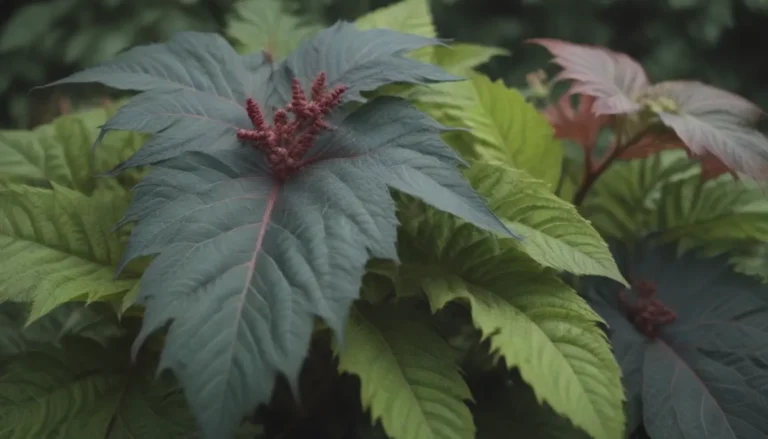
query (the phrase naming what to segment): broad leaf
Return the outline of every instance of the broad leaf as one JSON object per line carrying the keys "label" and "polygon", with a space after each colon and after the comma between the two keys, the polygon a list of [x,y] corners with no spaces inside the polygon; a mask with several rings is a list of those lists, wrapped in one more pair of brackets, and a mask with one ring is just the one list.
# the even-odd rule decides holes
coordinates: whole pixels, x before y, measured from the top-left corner
{"label": "broad leaf", "polygon": [[450,72],[464,76],[469,74],[476,68],[486,63],[492,58],[498,56],[509,56],[510,52],[503,48],[466,43],[454,43],[447,46],[434,46],[432,57],[430,62],[437,65]]}
{"label": "broad leaf", "polygon": [[347,114],[339,114],[329,122],[336,128],[321,135],[310,151],[311,164],[283,183],[273,177],[263,156],[247,148],[221,151],[216,154],[185,154],[158,165],[136,188],[135,199],[123,222],[137,220],[123,261],[146,255],[158,254],[142,277],[139,302],[147,305],[144,326],[136,344],[172,319],[161,366],[172,368],[178,373],[207,437],[227,438],[242,415],[269,400],[277,373],[283,373],[294,386],[306,352],[315,317],[320,316],[340,338],[352,302],[358,297],[367,258],[397,259],[395,244],[397,222],[390,187],[423,199],[428,203],[484,228],[511,235],[455,168],[461,161],[440,139],[442,127],[401,100],[380,97]]}
{"label": "broad leaf", "polygon": [[435,38],[437,34],[433,21],[428,0],[404,0],[388,6],[377,9],[362,16],[355,20],[355,25],[361,29],[376,29],[374,28],[386,29],[420,36],[430,38]]}
{"label": "broad leaf", "polygon": [[382,30],[359,31],[352,24],[340,22],[299,46],[274,72],[271,64],[261,54],[241,56],[221,37],[212,33],[180,32],[167,43],[136,47],[121,54],[112,61],[74,74],[48,85],[75,83],[98,82],[117,89],[145,91],[121,108],[103,127],[102,134],[112,130],[125,130],[152,133],[151,138],[131,159],[121,164],[117,170],[153,164],[172,158],[186,151],[201,151],[212,152],[238,149],[242,144],[236,136],[237,129],[248,129],[252,127],[245,108],[246,98],[250,97],[263,105],[270,103],[278,107],[287,103],[291,93],[291,80],[296,76],[305,87],[321,72],[325,72],[329,89],[341,84],[348,86],[345,99],[362,100],[361,93],[392,82],[423,83],[460,79],[443,71],[437,67],[405,58],[407,51],[436,44],[437,40]]}
{"label": "broad leaf", "polygon": [[596,46],[583,45],[552,39],[534,39],[529,42],[545,47],[554,57],[554,62],[564,69],[557,75],[556,80],[564,79],[574,81],[568,93],[578,93],[596,98],[592,109],[598,115],[633,113],[641,108],[637,100],[649,84],[647,76],[643,68],[638,62],[627,55]]}
{"label": "broad leaf", "polygon": [[497,240],[467,224],[459,225],[446,215],[430,211],[418,213],[418,209],[408,206],[404,212],[404,225],[398,242],[401,258],[401,294],[419,294],[422,289],[426,292],[433,310],[441,309],[450,302],[459,301],[468,305],[475,325],[490,342],[492,351],[502,357],[508,366],[518,368],[522,377],[533,389],[539,402],[546,402],[557,412],[598,439],[614,439],[623,436],[624,424],[619,368],[613,359],[610,346],[597,324],[600,320],[584,301],[550,270],[542,268],[521,251],[509,240]]}
{"label": "broad leaf", "polygon": [[24,304],[11,302],[0,303],[0,356],[4,359],[8,356],[17,355],[27,351],[44,347],[48,348],[52,345],[60,348],[62,340],[67,336],[75,335],[79,337],[88,338],[106,344],[110,339],[115,338],[123,334],[112,309],[108,304],[98,303],[86,305],[82,303],[72,302],[64,304],[29,325],[26,325],[28,310]]}
{"label": "broad leaf", "polygon": [[55,184],[51,190],[15,184],[3,184],[0,189],[0,257],[4,261],[0,267],[0,302],[10,300],[31,302],[30,321],[35,320],[65,302],[78,299],[95,300],[124,293],[132,287],[136,280],[114,280],[114,271],[124,249],[124,241],[111,229],[124,213],[129,199],[113,192],[90,197]]}
{"label": "broad leaf", "polygon": [[289,4],[280,0],[241,0],[234,4],[232,16],[227,20],[226,35],[236,42],[238,51],[245,54],[264,51],[268,53],[276,60],[281,60],[297,47],[302,40],[309,38],[320,31],[321,27],[308,23],[294,11],[289,9]]}
{"label": "broad leaf", "polygon": [[464,174],[479,193],[487,198],[491,209],[507,226],[521,234],[524,239],[518,245],[535,260],[545,266],[581,275],[588,274],[608,277],[623,283],[626,282],[619,271],[607,245],[590,223],[581,216],[573,205],[559,198],[551,192],[545,183],[530,177],[524,172],[502,165],[475,162]]}
{"label": "broad leaf", "polygon": [[676,242],[681,250],[697,247],[711,254],[744,249],[750,243],[756,243],[768,240],[768,203],[762,190],[754,184],[747,182],[737,183],[728,175],[722,175],[716,179],[702,182],[700,166],[687,160],[682,152],[669,151],[646,159],[617,164],[597,181],[592,195],[586,200],[583,212],[606,236],[630,243],[654,233],[654,239]]}
{"label": "broad leaf", "polygon": [[[109,181],[104,178],[97,178],[96,175],[110,169],[133,154],[141,144],[142,138],[134,133],[111,133],[102,140],[102,149],[91,155],[91,148],[98,135],[99,129],[114,112],[114,108],[108,107],[75,113],[57,118],[52,123],[41,126],[32,131],[0,131],[0,178],[6,180],[36,182],[50,182],[89,194]],[[128,186],[135,182],[136,175],[129,175],[125,182]]]}
{"label": "broad leaf", "polygon": [[106,348],[87,339],[73,338],[64,341],[64,349],[49,348],[42,351],[31,351],[13,360],[0,379],[0,438],[19,439],[53,437],[126,439],[137,437],[151,439],[184,439],[195,433],[195,424],[186,407],[183,395],[166,379],[158,381],[154,376],[152,364],[142,360],[139,364],[131,364],[127,342],[117,343]]}
{"label": "broad leaf", "polygon": [[768,137],[754,128],[754,123],[764,114],[760,108],[740,96],[694,81],[670,81],[660,83],[652,87],[647,93],[650,108],[656,112],[664,124],[671,127],[694,155],[712,155],[724,163],[728,168],[755,178],[764,179],[768,176]]}
{"label": "broad leaf", "polygon": [[611,328],[610,335],[615,354],[623,369],[628,400],[628,411],[630,432],[642,423],[651,438],[758,439],[768,438],[768,426],[765,422],[765,415],[768,411],[768,383],[765,379],[768,360],[766,345],[768,338],[768,304],[765,286],[753,279],[730,272],[726,258],[698,259],[689,253],[678,259],[673,245],[664,247],[632,247],[631,263],[627,248],[616,248],[616,257],[622,260],[622,268],[637,281],[653,282],[659,302],[677,312],[676,321],[660,326],[659,337],[650,338],[630,323],[620,299],[621,286],[608,280],[594,279],[586,283],[584,292]]}
{"label": "broad leaf", "polygon": [[616,162],[597,180],[582,204],[581,212],[595,227],[604,236],[627,242],[632,242],[655,229],[656,213],[659,207],[662,187],[671,182],[698,174],[696,164],[687,159],[683,151],[665,151],[644,159]]}
{"label": "broad leaf", "polygon": [[311,82],[321,70],[327,73],[329,89],[342,84],[349,87],[343,96],[346,101],[366,102],[361,92],[374,90],[382,86],[395,83],[428,84],[437,82],[456,81],[464,79],[448,73],[434,65],[421,62],[404,56],[412,51],[439,44],[439,40],[433,38],[401,33],[386,29],[373,29],[361,31],[351,24],[343,22],[338,22],[312,39],[304,42],[289,56],[277,72],[275,77],[277,92],[283,100],[275,101],[280,104],[287,102],[291,92],[290,79],[296,77],[304,84]]}
{"label": "broad leaf", "polygon": [[361,302],[351,314],[345,333],[345,346],[339,357],[339,370],[357,375],[361,381],[361,399],[364,409],[370,411],[373,423],[380,421],[388,437],[395,439],[474,439],[475,431],[472,415],[464,400],[471,400],[471,394],[455,363],[455,353],[452,349],[431,326],[429,320],[423,316],[401,309],[385,305],[374,306]]}
{"label": "broad leaf", "polygon": [[500,81],[493,82],[485,76],[473,73],[471,81],[437,85],[419,93],[414,97],[428,112],[444,123],[454,124],[471,129],[471,145],[467,147],[451,143],[455,148],[481,160],[504,163],[525,171],[534,177],[548,183],[553,190],[559,179],[563,150],[559,140],[555,139],[548,121],[516,90],[508,88]]}

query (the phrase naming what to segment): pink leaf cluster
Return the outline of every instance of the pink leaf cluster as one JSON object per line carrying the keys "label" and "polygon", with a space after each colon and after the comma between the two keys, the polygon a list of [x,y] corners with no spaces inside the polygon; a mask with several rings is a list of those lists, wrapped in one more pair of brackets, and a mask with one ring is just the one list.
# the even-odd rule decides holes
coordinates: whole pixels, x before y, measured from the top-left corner
{"label": "pink leaf cluster", "polygon": [[[696,81],[668,81],[655,84],[650,83],[642,66],[628,55],[593,46],[576,44],[552,39],[535,39],[530,42],[544,46],[554,57],[554,62],[563,69],[554,80],[568,79],[573,82],[568,94],[580,94],[594,98],[591,110],[596,116],[635,114],[644,111],[650,111],[679,138],[678,146],[686,148],[691,155],[702,159],[702,166],[709,176],[716,176],[727,169],[760,180],[768,178],[768,137],[754,128],[754,126],[764,112],[754,104],[740,96]],[[664,142],[656,150],[671,146],[670,142]],[[653,151],[646,143],[644,151]]]}
{"label": "pink leaf cluster", "polygon": [[[311,101],[307,97],[298,78],[292,79],[292,98],[290,103],[283,108],[275,111],[272,126],[267,123],[263,112],[258,102],[249,97],[246,101],[246,110],[254,129],[238,129],[237,136],[240,140],[252,142],[265,154],[274,176],[279,180],[285,180],[307,164],[302,160],[322,130],[330,128],[324,119],[341,101],[341,97],[348,87],[341,85],[329,91],[326,86],[326,74],[321,72],[316,78],[311,87]],[[292,114],[293,118],[288,117]]]}

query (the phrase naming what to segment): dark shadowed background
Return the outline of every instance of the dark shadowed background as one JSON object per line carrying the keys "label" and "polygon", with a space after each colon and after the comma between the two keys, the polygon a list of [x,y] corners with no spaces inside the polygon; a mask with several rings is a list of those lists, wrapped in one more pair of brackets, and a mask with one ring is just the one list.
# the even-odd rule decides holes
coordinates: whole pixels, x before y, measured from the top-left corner
{"label": "dark shadowed background", "polygon": [[[653,80],[688,78],[701,80],[744,95],[764,107],[768,104],[768,0],[431,0],[441,37],[504,47],[514,52],[511,58],[496,58],[485,69],[491,76],[504,78],[511,85],[521,85],[527,72],[546,66],[547,56],[543,50],[520,44],[526,39],[534,37],[553,37],[581,43],[599,44],[631,54],[644,64]],[[26,128],[46,121],[87,97],[68,89],[72,101],[64,100],[48,91],[28,93],[29,89],[111,57],[116,53],[135,44],[164,40],[178,30],[222,31],[233,6],[239,2],[259,2],[263,0],[0,0],[4,14],[0,22],[0,128]],[[287,7],[296,7],[309,22],[330,23],[341,18],[352,19],[368,11],[392,2],[387,0],[285,0]]]}

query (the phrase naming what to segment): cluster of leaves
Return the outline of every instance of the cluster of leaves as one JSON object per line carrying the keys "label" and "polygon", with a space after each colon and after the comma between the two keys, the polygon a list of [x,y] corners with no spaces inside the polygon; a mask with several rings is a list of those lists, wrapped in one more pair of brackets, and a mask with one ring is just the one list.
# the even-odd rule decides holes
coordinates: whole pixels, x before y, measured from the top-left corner
{"label": "cluster of leaves", "polygon": [[[27,93],[30,87],[44,83],[69,72],[106,61],[125,49],[139,43],[164,41],[177,31],[195,29],[207,31],[218,29],[224,12],[229,8],[230,0],[210,2],[187,0],[162,2],[142,0],[42,0],[38,1],[25,1],[17,5],[12,1],[3,3],[7,11],[12,11],[3,25],[0,35],[0,56],[3,68],[0,72],[0,99],[9,107],[0,109],[3,119],[9,116],[16,126],[26,126],[44,119],[42,108],[33,106]],[[43,99],[38,95],[35,101]]]}
{"label": "cluster of leaves", "polygon": [[[582,280],[581,292],[608,324],[614,352],[622,368],[627,401],[627,429],[643,437],[767,438],[768,387],[762,378],[766,373],[768,287],[761,282],[767,273],[763,250],[768,239],[768,203],[763,188],[753,179],[741,181],[736,177],[740,170],[763,181],[768,139],[752,125],[763,112],[743,98],[697,82],[679,81],[650,85],[641,66],[627,55],[596,47],[551,40],[537,40],[555,55],[554,61],[564,69],[556,79],[571,79],[570,91],[542,109],[554,127],[557,136],[567,141],[579,154],[566,154],[558,195],[581,206],[581,212],[614,246],[614,255],[633,286],[631,293],[614,282],[593,278]],[[548,86],[538,74],[531,76],[532,95],[546,98]]]}
{"label": "cluster of leaves", "polygon": [[[76,437],[186,437],[189,417],[171,383],[145,390],[153,368],[173,370],[203,437],[232,438],[240,421],[260,405],[279,406],[280,395],[308,400],[305,381],[325,364],[316,350],[333,349],[331,377],[354,375],[360,414],[368,413],[379,432],[395,438],[445,437],[468,438],[491,433],[508,414],[487,409],[491,393],[511,404],[527,403],[520,425],[535,432],[562,416],[564,432],[608,439],[624,435],[620,373],[596,314],[557,274],[562,271],[605,276],[624,282],[605,243],[573,207],[551,191],[559,169],[544,169],[536,152],[540,146],[552,147],[552,164],[562,155],[546,120],[516,92],[471,70],[502,50],[464,45],[438,45],[426,1],[410,0],[361,18],[355,25],[341,22],[304,41],[282,60],[272,51],[239,55],[217,34],[181,33],[165,44],[133,48],[112,61],[63,79],[56,84],[98,81],[115,88],[143,91],[94,128],[95,112],[73,114],[32,132],[3,133],[4,176],[2,249],[25,256],[3,266],[2,299],[31,304],[30,322],[48,322],[66,301],[101,302],[123,316],[113,336],[96,346],[77,330],[59,345],[3,354],[8,365],[0,383],[7,401],[35,393],[23,408],[27,422],[18,421],[18,402],[6,403],[0,413],[8,437],[44,437],[57,430]],[[311,148],[293,156],[302,164],[286,175],[277,172],[282,149],[304,144],[286,126],[300,127],[312,111],[331,112],[323,122],[310,124]],[[504,385],[485,392],[473,392],[484,374],[501,375]],[[472,134],[445,128],[456,117],[471,125]],[[440,139],[442,134],[472,162],[463,174],[456,166],[469,164]],[[109,233],[120,214],[133,229]],[[500,104],[521,116],[511,119],[499,116]],[[323,95],[340,89],[338,106]],[[94,139],[100,143],[93,156],[86,151]],[[442,106],[454,94],[465,101]],[[105,177],[94,177],[107,166],[115,169]],[[470,351],[486,352],[481,365]],[[472,81],[457,82],[457,74],[472,75]],[[132,336],[135,363],[127,361]],[[469,312],[446,318],[455,308]],[[166,413],[149,415],[159,404]]]}
{"label": "cluster of leaves", "polygon": [[[283,438],[476,438],[520,437],[619,439],[627,437],[765,438],[768,390],[764,379],[768,304],[765,288],[757,279],[732,272],[729,263],[755,273],[764,235],[764,199],[758,189],[717,170],[707,173],[684,152],[706,153],[720,165],[742,165],[743,140],[753,140],[751,153],[761,158],[760,134],[747,126],[754,108],[722,92],[696,85],[740,105],[723,106],[676,100],[668,86],[650,86],[638,64],[621,53],[545,40],[582,103],[575,110],[566,99],[541,112],[520,93],[476,70],[504,49],[438,41],[427,0],[407,0],[325,29],[310,27],[273,4],[263,16],[242,5],[228,30],[235,48],[217,34],[183,32],[162,44],[134,47],[112,60],[51,84],[95,83],[138,94],[122,105],[71,114],[32,131],[0,131],[0,252],[6,261],[0,272],[0,437]],[[686,137],[694,128],[715,131],[697,144]],[[607,153],[597,145],[605,128],[613,129]],[[557,136],[581,146],[581,154],[571,155]],[[687,251],[702,248],[708,259]]]}
{"label": "cluster of leaves", "polygon": [[[547,37],[614,48],[634,54],[654,77],[675,78],[695,77],[705,82],[749,96],[763,106],[768,106],[768,94],[762,85],[768,66],[759,49],[768,42],[768,3],[760,0],[655,0],[633,1],[605,0],[523,0],[500,2],[489,0],[434,0],[436,20],[440,29],[458,39],[505,47],[517,47],[520,42],[528,38]],[[508,83],[523,85],[525,73],[542,66],[546,59],[537,51],[521,49],[514,58],[498,60],[486,69],[495,76],[504,77]],[[349,0],[338,0],[333,3],[355,3]]]}

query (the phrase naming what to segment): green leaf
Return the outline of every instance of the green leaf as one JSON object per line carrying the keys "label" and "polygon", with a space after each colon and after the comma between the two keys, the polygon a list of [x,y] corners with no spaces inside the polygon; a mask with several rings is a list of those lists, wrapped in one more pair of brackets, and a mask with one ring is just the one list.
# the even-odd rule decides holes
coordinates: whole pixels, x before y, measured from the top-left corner
{"label": "green leaf", "polygon": [[597,439],[614,439],[624,437],[623,395],[619,370],[605,335],[597,325],[601,320],[580,296],[557,277],[551,270],[543,268],[518,249],[511,240],[499,240],[467,224],[456,225],[456,220],[441,213],[426,211],[417,221],[407,221],[407,214],[398,244],[401,252],[402,295],[424,288],[434,312],[457,300],[470,306],[474,324],[490,342],[492,350],[504,359],[509,367],[517,367],[522,377],[533,389],[539,402],[546,402],[557,412]]}
{"label": "green leaf", "polygon": [[457,43],[447,46],[436,46],[432,48],[433,52],[430,62],[439,66],[452,73],[463,75],[469,75],[472,69],[486,63],[492,58],[496,56],[509,56],[510,52],[506,49],[502,48],[465,43]]}
{"label": "green leaf", "polygon": [[681,252],[690,248],[702,246],[710,253],[738,249],[744,241],[759,242],[768,242],[768,200],[762,190],[753,182],[735,182],[730,175],[725,174],[716,179],[707,181],[702,186],[699,175],[693,176],[668,183],[661,188],[659,207],[656,217],[655,230],[660,231],[659,238],[664,241],[677,241]]}
{"label": "green leaf", "polygon": [[29,321],[33,321],[65,302],[78,299],[96,300],[125,292],[133,286],[135,280],[114,280],[114,269],[124,250],[124,242],[111,229],[124,212],[129,200],[110,193],[91,197],[57,185],[50,190],[15,184],[2,184],[0,189],[0,258],[4,261],[0,267],[0,301],[12,300],[32,302]]}
{"label": "green leaf", "polygon": [[91,339],[106,344],[109,339],[118,337],[123,334],[123,330],[119,326],[115,315],[109,304],[97,303],[86,305],[80,302],[72,302],[61,305],[51,312],[30,324],[26,325],[28,312],[26,304],[11,302],[0,303],[0,356],[4,357],[21,354],[31,349],[38,349],[42,346],[50,347],[52,345],[58,347],[65,336],[74,335]]}
{"label": "green leaf", "polygon": [[287,2],[279,0],[240,0],[234,6],[233,15],[229,18],[225,32],[228,37],[236,42],[238,51],[245,54],[263,51],[270,52],[276,61],[282,59],[297,47],[301,41],[310,37],[320,31],[321,27],[310,23],[296,15],[295,11],[289,9]]}
{"label": "green leaf", "polygon": [[351,314],[345,332],[344,346],[339,355],[339,370],[357,375],[361,381],[361,399],[364,409],[369,410],[373,422],[381,421],[383,427],[389,437],[395,439],[474,439],[475,429],[471,413],[465,402],[472,399],[469,389],[463,379],[455,362],[455,354],[451,347],[432,329],[427,316],[415,315],[410,310],[381,304],[374,306],[360,301]]}
{"label": "green leaf", "polygon": [[607,244],[590,223],[581,216],[573,205],[553,194],[546,184],[506,165],[476,162],[464,173],[475,189],[488,200],[490,208],[507,226],[521,234],[524,239],[518,245],[540,264],[579,275],[593,275],[604,276],[626,284],[626,280],[620,272]]}
{"label": "green leaf", "polygon": [[72,338],[64,341],[64,349],[50,349],[30,352],[12,361],[0,379],[0,438],[7,439],[51,438],[164,439],[186,439],[196,432],[196,426],[186,407],[183,395],[168,379],[155,380],[154,363],[140,360],[138,364],[131,362],[128,340],[105,347],[86,339]]}
{"label": "green leaf", "polygon": [[502,81],[493,82],[485,75],[473,74],[470,81],[435,85],[418,92],[413,98],[422,105],[423,109],[445,124],[469,128],[471,132],[471,146],[451,145],[473,158],[485,161],[507,164],[525,171],[534,177],[547,183],[553,192],[559,179],[563,154],[563,148],[546,119],[516,90],[506,87]]}
{"label": "green leaf", "polygon": [[[91,150],[99,132],[99,127],[105,123],[110,115],[117,111],[114,106],[75,113],[57,118],[52,123],[41,126],[32,131],[10,130],[0,132],[0,179],[7,180],[29,182],[46,181],[89,194],[97,188],[115,180],[104,178],[97,178],[96,175],[109,170],[136,152],[144,137],[136,133],[124,132],[109,132],[102,140],[102,147],[93,154]],[[135,183],[139,175],[135,172],[119,178],[128,187]]]}
{"label": "green leaf", "polygon": [[666,183],[693,175],[698,175],[697,165],[688,159],[684,151],[669,150],[645,159],[619,162],[613,164],[596,182],[585,199],[581,209],[582,214],[593,223],[597,230],[607,238],[614,238],[624,242],[633,242],[655,228],[655,213],[658,209],[660,199],[661,189]]}
{"label": "green leaf", "polygon": [[359,29],[369,29],[380,28],[432,38],[436,37],[437,33],[433,21],[428,0],[404,0],[385,7],[374,10],[358,18],[355,23]]}
{"label": "green leaf", "polygon": [[682,151],[672,154],[659,154],[646,159],[617,164],[600,179],[585,203],[583,212],[603,234],[629,244],[652,234],[654,239],[664,242],[677,242],[680,253],[692,248],[697,248],[712,256],[724,252],[739,251],[750,245],[768,241],[768,201],[758,184],[749,181],[735,182],[728,173],[702,183],[699,164],[689,160]]}

